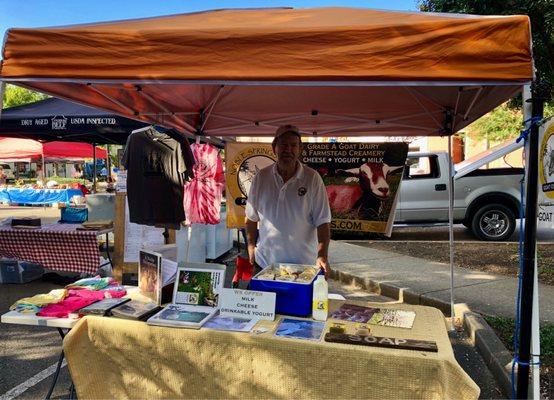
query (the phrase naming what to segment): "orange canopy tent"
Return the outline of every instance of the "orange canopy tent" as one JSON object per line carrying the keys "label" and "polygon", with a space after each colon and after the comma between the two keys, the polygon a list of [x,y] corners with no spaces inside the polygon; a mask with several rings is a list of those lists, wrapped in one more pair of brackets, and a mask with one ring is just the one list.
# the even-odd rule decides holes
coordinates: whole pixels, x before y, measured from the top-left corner
{"label": "orange canopy tent", "polygon": [[[5,36],[0,80],[23,86],[150,123],[176,128],[184,133],[221,137],[273,135],[277,126],[286,123],[296,124],[305,136],[418,136],[451,135],[522,90],[534,78],[529,17],[525,16],[481,16],[384,11],[340,8],[296,9],[271,9],[220,10],[145,19],[41,29],[10,29]],[[536,192],[531,196],[528,188],[536,188],[536,160],[531,159],[527,193],[525,255],[528,269],[533,267],[535,250],[532,216],[536,216]],[[451,306],[453,311],[453,278],[451,274]],[[522,332],[527,332],[530,322],[524,320]],[[530,357],[520,355],[520,360],[527,363]],[[528,351],[530,341],[521,339]],[[522,363],[520,372],[529,370]],[[521,393],[527,394],[526,386],[522,386]]]}
{"label": "orange canopy tent", "polygon": [[418,136],[451,134],[511,97],[534,78],[528,16],[479,16],[383,11],[341,8],[297,9],[270,9],[222,10],[144,19],[40,29],[10,29],[6,35],[0,76],[2,80],[151,123],[175,128],[190,134],[200,133],[208,136],[271,135],[281,123],[294,123],[307,135],[327,136],[384,135]]}

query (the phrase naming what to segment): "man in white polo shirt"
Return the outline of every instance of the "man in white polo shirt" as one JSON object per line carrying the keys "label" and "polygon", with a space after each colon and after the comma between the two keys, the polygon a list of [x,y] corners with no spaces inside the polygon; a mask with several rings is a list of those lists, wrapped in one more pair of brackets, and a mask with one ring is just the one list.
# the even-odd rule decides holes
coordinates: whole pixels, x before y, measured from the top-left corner
{"label": "man in white polo shirt", "polygon": [[[327,194],[322,180],[317,172],[299,162],[302,146],[301,137],[297,127],[286,125],[278,129],[272,144],[273,150],[277,157],[276,163],[259,171],[252,182],[246,205],[246,226],[249,258],[251,263],[264,268],[273,263],[292,263],[314,265],[324,270],[327,276],[330,271],[328,260],[328,249],[330,238],[330,230],[331,214]],[[260,237],[256,237],[258,228]]]}

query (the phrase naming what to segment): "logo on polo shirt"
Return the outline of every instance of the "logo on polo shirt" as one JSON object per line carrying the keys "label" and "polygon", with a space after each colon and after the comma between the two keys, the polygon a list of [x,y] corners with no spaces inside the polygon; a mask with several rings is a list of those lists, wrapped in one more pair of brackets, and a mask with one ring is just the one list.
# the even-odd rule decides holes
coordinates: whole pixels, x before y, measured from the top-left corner
{"label": "logo on polo shirt", "polygon": [[304,187],[300,187],[298,190],[298,194],[299,196],[303,196],[307,193],[307,189]]}

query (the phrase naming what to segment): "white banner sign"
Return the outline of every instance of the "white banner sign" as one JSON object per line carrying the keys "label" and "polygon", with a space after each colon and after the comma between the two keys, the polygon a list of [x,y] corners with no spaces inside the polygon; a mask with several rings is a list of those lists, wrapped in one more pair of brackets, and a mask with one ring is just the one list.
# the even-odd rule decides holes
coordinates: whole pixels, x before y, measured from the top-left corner
{"label": "white banner sign", "polygon": [[537,228],[549,228],[554,229],[554,118],[550,122],[540,127],[539,134],[539,179],[538,198],[538,219]]}
{"label": "white banner sign", "polygon": [[253,291],[237,289],[223,289],[220,295],[220,314],[224,316],[250,318],[254,318],[273,321],[275,318],[275,310],[276,294],[272,292]]}

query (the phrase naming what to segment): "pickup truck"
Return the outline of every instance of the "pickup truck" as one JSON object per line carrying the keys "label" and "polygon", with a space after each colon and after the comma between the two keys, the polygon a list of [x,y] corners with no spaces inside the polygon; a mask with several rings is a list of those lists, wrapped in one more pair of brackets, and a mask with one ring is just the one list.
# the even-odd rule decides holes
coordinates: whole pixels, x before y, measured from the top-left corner
{"label": "pickup truck", "polygon": [[[476,169],[516,149],[521,145],[513,143],[508,146],[492,151],[485,157],[478,158],[477,162],[454,165],[454,202],[453,213],[454,223],[463,223],[478,239],[492,241],[506,241],[513,233],[520,214],[520,191],[524,170],[520,168]],[[409,153],[400,189],[395,218],[395,225],[404,224],[413,224],[422,225],[448,223],[448,199],[447,184],[449,156],[444,151],[434,153]]]}

